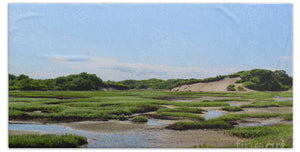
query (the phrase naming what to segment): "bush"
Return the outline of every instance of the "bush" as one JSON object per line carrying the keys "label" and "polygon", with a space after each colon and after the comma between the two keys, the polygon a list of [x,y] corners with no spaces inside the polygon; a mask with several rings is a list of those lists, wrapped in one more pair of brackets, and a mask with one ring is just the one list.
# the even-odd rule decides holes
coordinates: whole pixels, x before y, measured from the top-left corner
{"label": "bush", "polygon": [[288,90],[292,85],[292,78],[287,75],[283,70],[273,72],[270,70],[256,69],[252,69],[254,70],[246,71],[245,71],[240,75],[242,80],[244,81],[243,84],[243,86],[248,88],[251,89],[263,91],[265,90],[272,91],[277,91]]}
{"label": "bush", "polygon": [[236,80],[235,83],[242,83],[244,81],[242,80]]}
{"label": "bush", "polygon": [[132,121],[135,122],[146,122],[149,120],[144,116],[137,116],[133,118]]}
{"label": "bush", "polygon": [[228,84],[227,90],[230,91],[236,91],[235,86],[234,84],[230,84],[229,86]]}
{"label": "bush", "polygon": [[239,86],[238,87],[238,91],[245,91],[245,89],[243,87]]}

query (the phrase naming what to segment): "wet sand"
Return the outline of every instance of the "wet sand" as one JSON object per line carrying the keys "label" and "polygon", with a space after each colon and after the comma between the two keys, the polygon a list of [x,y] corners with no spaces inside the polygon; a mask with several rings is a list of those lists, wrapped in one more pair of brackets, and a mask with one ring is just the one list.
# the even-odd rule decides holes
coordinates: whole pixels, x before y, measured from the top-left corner
{"label": "wet sand", "polygon": [[46,132],[35,131],[31,131],[19,130],[9,130],[8,134],[9,132],[9,135],[39,135],[46,134]]}
{"label": "wet sand", "polygon": [[133,131],[142,129],[151,128],[151,126],[149,126],[137,123],[132,123],[128,121],[120,121],[114,120],[111,120],[107,121],[87,121],[77,122],[65,123],[61,123],[55,124],[61,126],[65,126],[73,129],[85,131],[94,132],[106,134],[115,133],[121,133]]}
{"label": "wet sand", "polygon": [[293,107],[268,107],[266,108],[243,108],[243,111],[233,112],[229,112],[232,114],[247,113],[293,113]]}
{"label": "wet sand", "polygon": [[225,134],[225,130],[196,130],[178,131],[165,129],[164,126],[150,126],[139,124],[133,124],[129,122],[114,121],[108,122],[93,122],[79,122],[60,124],[77,130],[107,134],[129,134],[142,133],[146,135],[149,134],[155,134],[155,138],[151,139],[156,143],[156,147],[164,148],[187,147],[192,147],[195,145],[204,144],[214,146],[227,146],[235,144],[239,140],[241,140],[241,138]]}

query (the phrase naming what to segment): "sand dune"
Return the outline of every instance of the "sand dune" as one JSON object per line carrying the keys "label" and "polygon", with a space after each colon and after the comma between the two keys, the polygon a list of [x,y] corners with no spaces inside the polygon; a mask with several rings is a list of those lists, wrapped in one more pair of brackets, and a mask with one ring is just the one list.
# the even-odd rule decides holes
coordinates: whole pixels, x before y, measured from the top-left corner
{"label": "sand dune", "polygon": [[[227,90],[227,86],[231,84],[234,84],[236,87],[236,91],[238,86],[242,86],[241,84],[237,84],[235,83],[236,81],[241,79],[240,77],[232,78],[227,77],[223,79],[218,81],[203,83],[203,82],[192,84],[179,86],[174,88],[170,90],[173,91],[184,91],[201,92],[230,92],[228,91]],[[244,88],[244,89],[246,90],[242,92],[247,92],[254,91],[246,88]]]}

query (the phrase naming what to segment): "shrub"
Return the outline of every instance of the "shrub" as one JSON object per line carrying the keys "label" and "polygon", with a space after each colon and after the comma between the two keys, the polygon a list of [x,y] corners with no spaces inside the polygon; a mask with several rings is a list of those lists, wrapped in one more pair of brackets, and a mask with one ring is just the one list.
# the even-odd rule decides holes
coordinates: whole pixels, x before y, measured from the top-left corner
{"label": "shrub", "polygon": [[235,86],[234,84],[231,84],[227,86],[227,90],[230,91],[236,91]]}
{"label": "shrub", "polygon": [[245,89],[243,87],[239,86],[238,87],[238,91],[245,91]]}
{"label": "shrub", "polygon": [[244,81],[242,80],[236,80],[235,83],[242,83]]}

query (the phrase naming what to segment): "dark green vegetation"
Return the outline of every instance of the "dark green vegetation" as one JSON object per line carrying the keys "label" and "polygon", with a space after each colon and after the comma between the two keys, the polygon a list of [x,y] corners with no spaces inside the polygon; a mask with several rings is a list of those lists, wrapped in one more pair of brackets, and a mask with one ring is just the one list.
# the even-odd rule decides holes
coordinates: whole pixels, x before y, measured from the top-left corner
{"label": "dark green vegetation", "polygon": [[243,83],[242,83],[244,87],[255,90],[265,91],[263,90],[275,91],[288,90],[291,86],[292,88],[293,81],[292,77],[289,77],[286,73],[285,71],[281,70],[274,71],[274,72],[270,70],[255,69],[248,71],[242,71],[237,73],[241,78]]}
{"label": "dark green vegetation", "polygon": [[[101,79],[94,74],[88,74],[84,72],[76,75],[63,76],[52,79],[39,80],[37,79],[32,79],[27,76],[22,74],[18,76],[13,75],[9,73],[9,90],[97,90],[105,88],[110,88],[118,90],[139,89],[146,89],[150,88],[155,89],[171,89],[175,87],[187,84],[191,84],[201,82],[209,82],[221,80],[227,77],[233,78],[234,77],[241,77],[242,80],[238,80],[237,84],[242,82],[244,87],[256,90],[265,90],[274,91],[287,90],[292,87],[292,83],[293,81],[292,77],[288,76],[285,71],[281,70],[274,71],[258,69],[254,69],[249,71],[241,71],[233,74],[227,75],[221,75],[214,77],[203,79],[171,79],[165,80],[159,79],[137,80],[125,80],[116,82],[112,81],[103,82]],[[229,87],[230,91],[236,91],[235,87]],[[237,88],[241,91],[241,88]]]}
{"label": "dark green vegetation", "polygon": [[268,118],[277,117],[284,118],[286,120],[292,120],[292,115],[294,114],[288,113],[282,113],[284,114],[278,113],[245,113],[241,114],[230,114],[221,116],[217,118],[214,119],[226,121],[231,121],[242,120],[244,118]]}
{"label": "dark green vegetation", "polygon": [[240,111],[243,109],[241,107],[237,106],[225,106],[227,107],[223,107],[220,109],[227,111]]}
{"label": "dark green vegetation", "polygon": [[229,122],[221,120],[215,119],[211,119],[209,120],[200,121],[190,122],[178,122],[170,125],[165,128],[169,129],[180,130],[197,129],[228,129],[233,127],[233,124]]}
{"label": "dark green vegetation", "polygon": [[67,135],[10,135],[9,138],[9,147],[12,148],[75,148],[81,145],[86,144],[87,144],[87,139],[84,137],[76,135],[69,135],[65,134]]}
{"label": "dark green vegetation", "polygon": [[202,114],[203,111],[207,111],[200,108],[191,108],[185,107],[181,107],[179,108],[175,108],[171,109],[167,108],[164,108],[157,110],[157,114],[165,116],[169,116],[185,118],[189,119],[187,118],[193,119],[202,120],[206,119],[202,116],[201,116],[197,114]]}
{"label": "dark green vegetation", "polygon": [[235,136],[252,139],[253,140],[241,142],[234,146],[234,147],[241,148],[292,148],[293,146],[293,125],[283,125],[281,126],[261,126],[255,127],[251,126],[249,127],[235,128],[229,131],[229,134]]}
{"label": "dark green vegetation", "polygon": [[54,79],[48,79],[42,80],[32,79],[27,76],[22,74],[18,76],[13,75],[9,73],[9,90],[98,90],[103,87],[107,87],[107,84],[106,84],[99,78],[94,74],[88,74],[84,72],[76,75],[73,75],[58,77]]}
{"label": "dark green vegetation", "polygon": [[227,90],[230,91],[236,91],[235,85],[233,84],[231,84],[227,86]]}
{"label": "dark green vegetation", "polygon": [[238,87],[238,91],[245,91],[245,89],[243,87],[239,86]]}
{"label": "dark green vegetation", "polygon": [[185,107],[181,107],[179,108],[175,108],[171,109],[167,108],[163,108],[156,111],[159,113],[164,112],[176,112],[191,113],[197,113],[202,114],[203,111],[207,111],[206,110],[199,108],[191,108]]}
{"label": "dark green vegetation", "polygon": [[206,119],[202,116],[196,114],[183,112],[158,112],[159,115],[166,116],[171,116],[176,117],[187,118],[199,120],[203,120]]}
{"label": "dark green vegetation", "polygon": [[148,121],[147,117],[143,116],[137,116],[133,118],[132,121],[135,122],[147,122]]}

